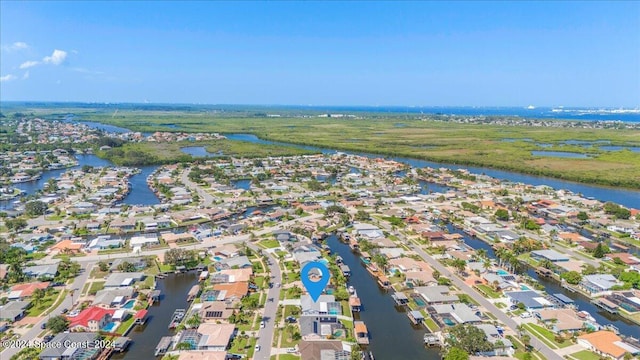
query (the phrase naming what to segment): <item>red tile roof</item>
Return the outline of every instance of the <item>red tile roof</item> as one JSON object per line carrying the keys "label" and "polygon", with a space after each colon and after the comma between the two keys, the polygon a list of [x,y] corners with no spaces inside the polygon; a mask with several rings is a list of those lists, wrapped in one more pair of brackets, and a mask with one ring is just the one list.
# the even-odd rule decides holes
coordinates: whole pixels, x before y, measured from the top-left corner
{"label": "red tile roof", "polygon": [[81,326],[88,327],[88,323],[91,321],[98,321],[102,319],[106,314],[113,315],[116,310],[110,309],[106,309],[96,306],[92,306],[84,310],[77,316],[70,319],[71,323],[70,323],[69,327],[72,328],[79,325]]}

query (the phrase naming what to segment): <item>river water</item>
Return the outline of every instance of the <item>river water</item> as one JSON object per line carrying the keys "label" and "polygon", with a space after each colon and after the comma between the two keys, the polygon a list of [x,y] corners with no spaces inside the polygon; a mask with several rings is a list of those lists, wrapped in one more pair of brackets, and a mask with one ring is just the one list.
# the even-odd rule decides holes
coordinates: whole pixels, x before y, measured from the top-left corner
{"label": "river water", "polygon": [[396,308],[390,293],[379,288],[377,282],[365,269],[361,264],[359,257],[352,252],[349,246],[339,241],[335,234],[327,237],[327,244],[333,252],[341,256],[351,270],[351,276],[348,283],[354,286],[362,302],[363,310],[359,315],[361,320],[365,322],[370,334],[370,342],[365,351],[372,351],[375,358],[380,360],[409,359],[439,359],[440,355],[438,349],[424,347],[423,335],[428,331],[423,327],[413,327],[405,312]]}
{"label": "river water", "polygon": [[148,309],[148,319],[145,325],[136,327],[127,335],[133,340],[126,353],[113,355],[112,359],[129,359],[134,360],[149,359],[153,359],[155,348],[163,336],[170,336],[176,333],[168,328],[170,322],[174,311],[179,308],[187,309],[189,305],[186,300],[188,292],[197,281],[197,276],[194,271],[180,274],[172,274],[163,279],[157,279],[157,287],[162,293],[160,302]]}

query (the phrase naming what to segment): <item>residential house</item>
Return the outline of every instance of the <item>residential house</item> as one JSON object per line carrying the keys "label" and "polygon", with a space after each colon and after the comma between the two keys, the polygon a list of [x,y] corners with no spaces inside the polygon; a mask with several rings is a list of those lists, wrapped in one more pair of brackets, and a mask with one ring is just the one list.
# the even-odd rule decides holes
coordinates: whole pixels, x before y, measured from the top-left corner
{"label": "residential house", "polygon": [[57,334],[50,342],[50,344],[86,344],[88,347],[78,346],[45,346],[37,359],[41,360],[50,360],[75,359],[92,360],[97,358],[104,348],[95,346],[96,341],[98,338],[98,334],[91,332],[67,332]]}
{"label": "residential house", "polygon": [[[344,360],[344,358],[335,355],[348,351],[340,340],[330,340],[319,338],[313,339],[310,335],[300,342],[298,346],[298,351],[301,355],[301,359],[308,360],[324,360],[328,359],[337,360]],[[332,356],[327,357],[326,352],[329,351],[333,352]]]}
{"label": "residential house", "polygon": [[95,306],[91,306],[80,312],[80,314],[70,319],[69,329],[73,331],[81,331],[98,332],[108,324],[112,319],[115,310]]}
{"label": "residential house", "polygon": [[29,306],[30,301],[9,301],[4,305],[0,307],[0,320],[5,320],[10,322],[14,322],[19,320],[24,317],[26,308]]}
{"label": "residential house", "polygon": [[52,264],[31,266],[24,268],[23,273],[28,276],[39,279],[46,279],[50,280],[54,279],[58,272],[58,263]]}
{"label": "residential house", "polygon": [[31,297],[33,293],[36,289],[46,290],[50,286],[51,282],[29,282],[31,283],[26,283],[14,285],[11,289],[7,297],[9,300],[18,299],[23,299]]}
{"label": "residential house", "polygon": [[571,332],[581,331],[584,326],[584,321],[577,317],[575,310],[564,309],[545,309],[534,312],[534,314],[539,320],[547,325],[554,333]]}
{"label": "residential house", "polygon": [[104,286],[105,288],[116,287],[129,287],[133,285],[137,281],[141,281],[146,276],[140,272],[130,272],[128,273],[114,273],[109,275],[106,280]]}
{"label": "residential house", "polygon": [[232,315],[234,311],[232,308],[228,308],[226,303],[223,301],[203,301],[198,311],[199,317],[203,322],[212,321],[216,321],[220,320],[225,321]]}
{"label": "residential house", "polygon": [[459,324],[472,324],[481,322],[481,319],[478,314],[479,312],[471,309],[468,305],[461,303],[454,303],[452,304],[441,304],[431,305],[431,308],[443,319],[445,323],[450,324],[454,321]]}
{"label": "residential house", "polygon": [[423,286],[415,287],[414,292],[419,294],[429,305],[440,304],[448,304],[459,301],[458,296],[451,294],[451,289],[447,286],[439,286]]}
{"label": "residential house", "polygon": [[553,262],[557,262],[570,261],[569,257],[563,254],[551,249],[545,250],[536,250],[531,252],[531,258],[538,260],[547,260]]}
{"label": "residential house", "polygon": [[198,327],[197,331],[200,336],[197,348],[198,350],[217,351],[225,351],[236,332],[235,325],[233,324],[202,323]]}
{"label": "residential house", "polygon": [[522,302],[527,310],[533,310],[542,309],[546,307],[551,307],[554,305],[549,301],[542,295],[532,290],[528,290],[524,291],[519,291],[505,292],[504,295],[509,299],[512,304],[516,305]]}
{"label": "residential house", "polygon": [[610,331],[598,331],[582,335],[577,338],[577,343],[590,350],[604,356],[617,360],[623,359],[627,351],[633,355],[640,353],[640,350],[630,344],[623,342],[619,336]]}
{"label": "residential house", "polygon": [[617,285],[622,285],[622,282],[618,281],[613,275],[609,274],[595,274],[583,276],[582,280],[581,285],[585,290],[592,294],[596,294],[606,292],[611,290],[611,288]]}
{"label": "residential house", "polygon": [[334,295],[320,295],[317,302],[314,302],[311,296],[305,294],[301,298],[301,304],[302,314],[300,317],[300,327],[302,335],[315,334],[323,336],[327,336],[333,334],[338,329],[342,327],[337,316],[342,314],[342,308],[340,302],[336,302]]}

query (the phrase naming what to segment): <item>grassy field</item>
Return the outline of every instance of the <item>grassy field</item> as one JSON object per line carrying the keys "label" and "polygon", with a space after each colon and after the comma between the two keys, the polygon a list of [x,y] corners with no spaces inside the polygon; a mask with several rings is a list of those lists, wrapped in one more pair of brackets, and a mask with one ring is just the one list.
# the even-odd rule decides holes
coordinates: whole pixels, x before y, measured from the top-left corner
{"label": "grassy field", "polygon": [[[28,109],[36,115],[58,118],[63,114],[75,113],[79,119],[100,122],[124,127],[137,131],[166,131],[240,133],[254,134],[263,139],[305,145],[399,156],[464,165],[477,165],[531,174],[548,176],[581,182],[633,188],[640,188],[640,155],[629,150],[605,151],[597,144],[587,147],[565,142],[571,140],[592,142],[605,140],[615,146],[640,146],[640,130],[599,129],[583,128],[579,126],[562,128],[483,124],[469,124],[443,121],[437,116],[394,114],[360,114],[358,118],[319,118],[315,116],[286,117],[292,113],[283,112],[282,118],[270,118],[262,111],[245,109],[218,111],[178,107],[171,110],[135,110],[119,109],[117,116],[112,108],[40,109]],[[227,156],[236,153],[259,156],[271,151],[269,146],[227,141],[204,144],[209,152],[223,151]],[[173,156],[182,155],[178,148],[184,144],[163,144],[134,144],[123,150],[149,151],[160,161],[167,161]],[[530,152],[535,150],[572,152],[588,155],[586,159],[533,156]],[[132,156],[114,156],[115,161],[124,161]],[[187,146],[200,146],[198,142]]]}
{"label": "grassy field", "polygon": [[572,358],[580,360],[599,360],[601,357],[599,355],[592,352],[588,350],[584,350],[579,352],[568,355]]}
{"label": "grassy field", "polygon": [[572,345],[571,341],[567,340],[563,340],[562,342],[557,342],[555,339],[555,334],[549,330],[538,325],[529,323],[524,325],[524,326],[530,330],[531,334],[535,336],[544,342],[552,348],[563,348]]}

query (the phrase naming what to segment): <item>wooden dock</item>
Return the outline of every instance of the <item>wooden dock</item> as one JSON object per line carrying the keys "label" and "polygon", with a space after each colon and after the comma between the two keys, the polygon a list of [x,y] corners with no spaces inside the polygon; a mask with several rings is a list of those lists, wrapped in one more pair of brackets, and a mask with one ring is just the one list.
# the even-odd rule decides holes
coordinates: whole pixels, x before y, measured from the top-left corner
{"label": "wooden dock", "polygon": [[358,344],[362,344],[365,345],[369,344],[369,335],[368,330],[364,322],[362,321],[355,321],[354,324],[354,331],[356,338]]}

